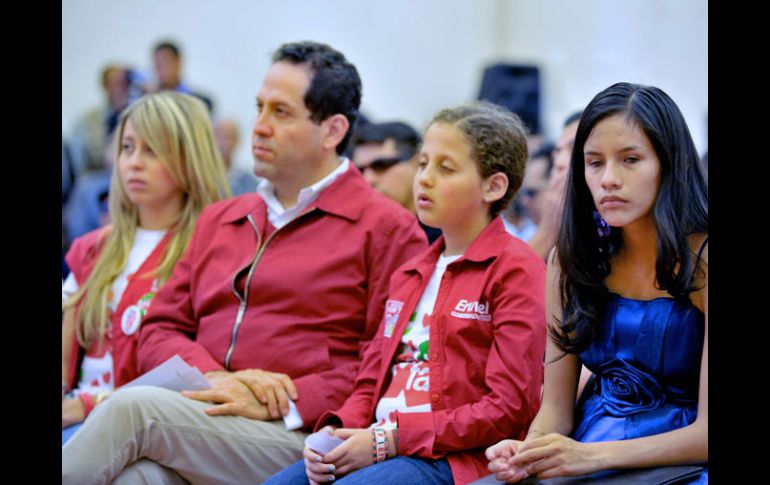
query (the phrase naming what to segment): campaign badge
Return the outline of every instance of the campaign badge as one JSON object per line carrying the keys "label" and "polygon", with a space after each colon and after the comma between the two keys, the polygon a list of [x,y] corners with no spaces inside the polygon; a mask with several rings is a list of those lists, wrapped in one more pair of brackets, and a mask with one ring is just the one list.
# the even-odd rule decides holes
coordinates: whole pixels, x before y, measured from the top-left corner
{"label": "campaign badge", "polygon": [[404,302],[393,300],[387,300],[385,311],[385,322],[384,337],[390,338],[393,333],[401,311],[404,305]]}
{"label": "campaign badge", "polygon": [[138,330],[141,323],[142,312],[137,305],[130,305],[124,312],[121,318],[121,329],[125,335],[133,335]]}

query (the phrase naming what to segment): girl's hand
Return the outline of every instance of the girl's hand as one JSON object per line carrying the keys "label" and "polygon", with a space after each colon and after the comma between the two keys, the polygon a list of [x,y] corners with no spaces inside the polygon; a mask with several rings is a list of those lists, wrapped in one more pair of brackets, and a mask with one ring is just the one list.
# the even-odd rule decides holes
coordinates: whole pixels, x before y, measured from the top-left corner
{"label": "girl's hand", "polygon": [[589,474],[602,469],[601,457],[597,456],[595,449],[590,443],[582,443],[556,433],[552,433],[544,436],[529,440],[520,446],[517,453],[508,461],[509,465],[516,468],[526,470],[528,475],[536,475],[540,478],[548,478]]}

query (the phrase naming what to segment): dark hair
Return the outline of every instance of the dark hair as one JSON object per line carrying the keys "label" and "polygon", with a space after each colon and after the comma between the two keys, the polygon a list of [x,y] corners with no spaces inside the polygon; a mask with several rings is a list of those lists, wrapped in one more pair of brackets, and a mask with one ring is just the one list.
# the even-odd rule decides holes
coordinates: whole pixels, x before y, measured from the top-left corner
{"label": "dark hair", "polygon": [[606,305],[611,295],[603,281],[611,272],[610,259],[622,244],[620,229],[612,228],[609,237],[599,238],[593,214],[596,208],[585,179],[583,148],[594,126],[608,117],[619,114],[640,127],[651,143],[660,162],[660,182],[657,197],[652,210],[657,236],[656,285],[676,298],[686,298],[695,288],[696,262],[692,256],[687,235],[708,232],[708,206],[707,181],[685,119],[672,99],[659,88],[618,82],[597,94],[585,109],[580,119],[571,158],[571,168],[567,179],[566,196],[557,246],[561,269],[560,286],[564,310],[559,330],[552,337],[555,344],[568,353],[579,353],[590,344],[595,330],[604,317]]}
{"label": "dark hair", "polygon": [[161,50],[169,50],[176,58],[180,58],[181,54],[178,45],[170,41],[162,41],[154,46],[153,52],[156,53]]}
{"label": "dark hair", "polygon": [[351,142],[355,146],[372,143],[383,144],[389,139],[394,139],[398,159],[407,160],[412,158],[417,151],[422,139],[420,134],[411,126],[404,122],[396,121],[391,122],[375,123],[370,123],[362,126],[354,132]]}
{"label": "dark hair", "polygon": [[436,114],[427,126],[437,123],[447,123],[455,126],[464,133],[471,148],[481,176],[486,178],[500,171],[508,178],[508,188],[504,196],[491,205],[490,212],[495,215],[508,206],[522,183],[528,154],[526,135],[527,131],[518,115],[503,107],[486,101],[477,101],[471,103],[445,109]]}
{"label": "dark hair", "polygon": [[555,148],[555,142],[546,142],[530,155],[529,160],[540,158],[544,158],[546,161],[546,169],[544,175],[545,177],[549,177],[554,165],[553,151]]}
{"label": "dark hair", "polygon": [[569,115],[565,120],[562,126],[564,128],[577,121],[579,121],[582,115],[583,111],[576,111]]}
{"label": "dark hair", "polygon": [[309,41],[284,44],[277,49],[272,58],[273,63],[285,61],[295,64],[307,64],[313,73],[312,79],[304,98],[305,105],[311,111],[311,118],[316,124],[335,114],[343,114],[349,122],[349,127],[345,136],[336,148],[337,153],[341,154],[350,140],[357,117],[362,93],[361,81],[355,66],[347,61],[343,54],[325,44]]}

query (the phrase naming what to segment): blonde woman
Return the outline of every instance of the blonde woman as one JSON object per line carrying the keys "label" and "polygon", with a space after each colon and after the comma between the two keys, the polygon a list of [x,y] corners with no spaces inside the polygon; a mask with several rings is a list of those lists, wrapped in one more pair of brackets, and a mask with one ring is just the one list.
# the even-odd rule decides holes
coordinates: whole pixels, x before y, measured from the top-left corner
{"label": "blonde woman", "polygon": [[202,102],[189,95],[173,92],[162,92],[142,97],[124,111],[115,130],[116,166],[111,179],[109,206],[111,224],[76,239],[66,257],[72,272],[63,285],[62,368],[62,443],[66,441],[105,394],[137,377],[136,352],[139,325],[156,291],[170,276],[175,264],[184,252],[198,216],[205,205],[230,195],[223,162],[217,148],[208,111]]}

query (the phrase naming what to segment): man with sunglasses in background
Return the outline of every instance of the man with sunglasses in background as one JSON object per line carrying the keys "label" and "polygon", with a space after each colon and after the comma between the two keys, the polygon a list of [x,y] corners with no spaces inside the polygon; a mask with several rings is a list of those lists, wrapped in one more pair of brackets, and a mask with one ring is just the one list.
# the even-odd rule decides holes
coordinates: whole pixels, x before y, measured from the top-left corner
{"label": "man with sunglasses in background", "polygon": [[[406,123],[395,121],[382,123],[369,123],[362,126],[357,130],[353,138],[355,146],[352,155],[352,161],[362,172],[366,181],[374,188],[412,212],[416,214],[414,199],[412,195],[412,183],[418,167],[416,154],[421,140],[419,133]],[[430,244],[442,234],[439,229],[427,226],[418,221]]]}
{"label": "man with sunglasses in background", "polygon": [[539,216],[537,232],[526,242],[545,260],[555,244],[561,224],[561,219],[566,181],[569,171],[571,156],[578,125],[582,111],[578,111],[568,116],[564,123],[559,137],[556,142],[552,152],[553,163],[549,176],[548,185],[545,190],[540,191],[537,201]]}
{"label": "man with sunglasses in background", "polygon": [[537,231],[542,215],[542,193],[548,188],[551,169],[553,165],[552,152],[554,147],[554,143],[546,143],[533,153],[527,161],[525,172],[521,187],[510,204],[500,215],[503,220],[506,230],[512,235],[526,242],[533,238]]}

